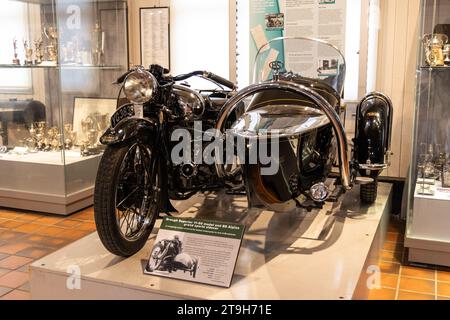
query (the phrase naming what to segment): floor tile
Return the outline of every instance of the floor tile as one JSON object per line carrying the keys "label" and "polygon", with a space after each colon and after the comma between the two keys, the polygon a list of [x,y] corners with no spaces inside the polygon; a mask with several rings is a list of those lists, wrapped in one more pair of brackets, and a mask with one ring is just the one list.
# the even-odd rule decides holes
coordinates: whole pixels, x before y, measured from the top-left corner
{"label": "floor tile", "polygon": [[403,291],[399,291],[398,298],[398,300],[435,300],[435,296],[434,295],[430,295],[418,293],[408,292]]}
{"label": "floor tile", "polygon": [[437,274],[437,280],[440,281],[450,282],[450,268],[440,268],[442,269],[438,269]]}
{"label": "floor tile", "polygon": [[24,257],[15,256],[11,256],[4,259],[0,260],[0,268],[14,270],[32,261],[32,259]]}
{"label": "floor tile", "polygon": [[380,289],[374,289],[369,292],[369,295],[368,300],[395,300],[396,292],[396,291],[392,289],[387,289],[384,288]]}
{"label": "floor tile", "polygon": [[26,213],[22,214],[19,214],[15,219],[15,220],[20,221],[31,222],[36,220],[42,217],[41,215],[33,213]]}
{"label": "floor tile", "polygon": [[19,287],[18,289],[22,291],[29,292],[30,292],[30,284],[31,283],[27,282],[26,283]]}
{"label": "floor tile", "polygon": [[53,249],[48,248],[31,246],[27,248],[16,253],[17,256],[25,257],[34,259],[38,259],[49,254],[55,250]]}
{"label": "floor tile", "polygon": [[22,272],[29,273],[30,270],[29,269],[31,263],[29,264],[27,264],[15,270],[16,271]]}
{"label": "floor tile", "polygon": [[0,268],[0,277],[7,273],[11,272],[11,270],[7,269]]}
{"label": "floor tile", "polygon": [[450,297],[450,283],[438,282],[437,285],[437,294],[440,296],[445,296]]}
{"label": "floor tile", "polygon": [[1,246],[0,249],[0,253],[9,254],[15,254],[20,251],[30,247],[31,245],[31,244],[24,242],[16,242],[18,243],[14,243],[7,245]]}
{"label": "floor tile", "polygon": [[64,218],[65,217],[53,216],[44,216],[40,218],[39,218],[33,222],[37,224],[48,225],[53,225],[63,220]]}
{"label": "floor tile", "polygon": [[399,251],[404,249],[403,244],[390,241],[385,241],[385,242],[383,246],[383,250],[395,251]]}
{"label": "floor tile", "polygon": [[0,240],[10,241],[14,241],[18,240],[27,234],[19,232],[7,230],[0,233]]}
{"label": "floor tile", "polygon": [[55,224],[55,226],[63,227],[72,228],[79,226],[82,222],[78,220],[66,219],[63,220]]}
{"label": "floor tile", "polygon": [[401,263],[403,255],[403,251],[394,251],[382,250],[380,254],[382,260],[386,261],[390,261],[394,262]]}
{"label": "floor tile", "polygon": [[390,241],[398,243],[403,243],[404,239],[404,236],[402,234],[395,232],[387,232],[386,239],[388,241]]}
{"label": "floor tile", "polygon": [[17,213],[5,211],[6,210],[2,209],[0,211],[0,218],[13,219],[17,217],[18,215]]}
{"label": "floor tile", "polygon": [[79,225],[76,229],[81,230],[93,232],[96,231],[96,227],[95,222],[84,222]]}
{"label": "floor tile", "polygon": [[39,230],[39,234],[41,235],[52,236],[56,236],[59,234],[60,234],[66,230],[66,229],[59,227],[52,226],[48,226]]}
{"label": "floor tile", "polygon": [[400,265],[401,264],[387,261],[380,261],[378,265],[381,271],[381,272],[385,273],[398,274],[398,273],[400,269]]}
{"label": "floor tile", "polygon": [[22,225],[26,223],[25,222],[13,220],[7,220],[5,221],[0,223],[0,227],[3,228],[9,229],[13,229]]}
{"label": "floor tile", "polygon": [[29,273],[26,273],[17,271],[13,271],[1,277],[0,278],[0,287],[7,287],[15,289],[21,286],[27,282],[29,281]]}
{"label": "floor tile", "polygon": [[394,274],[381,273],[381,286],[385,288],[387,287],[390,288],[396,289],[397,287],[398,279],[398,275]]}
{"label": "floor tile", "polygon": [[31,300],[31,296],[29,292],[27,292],[19,290],[14,290],[0,298],[2,300]]}
{"label": "floor tile", "polygon": [[35,233],[39,233],[39,230],[46,227],[42,225],[35,223],[27,223],[15,228],[14,230],[19,232],[28,233],[26,234]]}
{"label": "floor tile", "polygon": [[13,289],[5,287],[1,287],[0,285],[0,297],[1,297],[13,290]]}
{"label": "floor tile", "polygon": [[401,275],[403,276],[412,277],[434,280],[435,278],[435,270],[431,269],[423,268],[412,266],[403,266],[401,271]]}
{"label": "floor tile", "polygon": [[58,237],[65,239],[72,240],[77,240],[82,238],[91,233],[89,231],[77,230],[66,230],[58,235]]}
{"label": "floor tile", "polygon": [[400,284],[400,290],[413,291],[418,293],[429,294],[434,294],[435,292],[435,282],[430,280],[425,280],[413,278],[409,278],[402,276],[401,275]]}

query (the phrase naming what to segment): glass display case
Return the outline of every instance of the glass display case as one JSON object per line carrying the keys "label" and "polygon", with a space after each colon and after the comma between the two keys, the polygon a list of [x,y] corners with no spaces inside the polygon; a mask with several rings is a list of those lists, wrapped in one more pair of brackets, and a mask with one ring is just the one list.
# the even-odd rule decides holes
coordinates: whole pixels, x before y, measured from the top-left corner
{"label": "glass display case", "polygon": [[407,212],[407,230],[405,244],[409,249],[409,261],[442,265],[450,265],[450,42],[450,0],[421,0],[421,8],[419,52],[416,75],[417,83],[416,103],[412,158],[409,179],[409,198]]}
{"label": "glass display case", "polygon": [[118,88],[112,82],[128,69],[127,22],[127,1],[73,0],[3,1],[0,22],[2,28],[0,62],[0,206],[60,214],[69,214],[92,204],[95,178],[102,151],[98,141],[100,134],[108,127],[110,115],[115,111]]}

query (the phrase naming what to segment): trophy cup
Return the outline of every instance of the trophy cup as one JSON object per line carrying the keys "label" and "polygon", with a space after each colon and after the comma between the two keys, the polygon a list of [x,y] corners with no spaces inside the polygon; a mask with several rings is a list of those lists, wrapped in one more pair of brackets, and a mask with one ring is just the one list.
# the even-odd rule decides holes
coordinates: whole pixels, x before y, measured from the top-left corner
{"label": "trophy cup", "polygon": [[33,58],[32,60],[33,55],[33,51],[29,44],[28,45],[28,41],[24,40],[23,41],[25,56],[25,65],[32,65],[33,63]]}
{"label": "trophy cup", "polygon": [[57,45],[58,35],[57,31],[55,27],[45,27],[44,30],[44,34],[48,40],[50,44],[46,46],[46,50],[48,57],[48,61],[52,62],[52,63],[56,64],[58,60],[58,56]]}
{"label": "trophy cup", "polygon": [[34,41],[35,49],[35,58],[36,58],[34,62],[36,64],[41,64],[43,60],[43,54],[42,45],[43,43],[42,39],[39,39]]}
{"label": "trophy cup", "polygon": [[13,63],[15,65],[20,65],[20,60],[18,59],[17,46],[17,41],[15,38],[13,41],[14,52],[14,56]]}
{"label": "trophy cup", "polygon": [[444,47],[443,52],[444,58],[444,62],[445,66],[450,66],[450,44],[446,44]]}
{"label": "trophy cup", "polygon": [[443,47],[447,44],[448,40],[448,36],[444,34],[426,34],[423,39],[423,43],[425,48],[425,52],[426,62],[429,66],[434,67],[444,66],[444,58]]}

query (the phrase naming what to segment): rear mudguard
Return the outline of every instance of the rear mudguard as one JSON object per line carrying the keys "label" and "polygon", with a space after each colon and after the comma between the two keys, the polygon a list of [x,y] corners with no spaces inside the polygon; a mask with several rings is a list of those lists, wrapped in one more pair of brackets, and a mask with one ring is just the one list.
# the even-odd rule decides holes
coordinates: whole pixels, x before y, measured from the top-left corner
{"label": "rear mudguard", "polygon": [[100,142],[104,145],[111,146],[115,146],[123,144],[129,144],[136,141],[147,145],[153,147],[153,149],[158,151],[154,153],[158,158],[160,168],[159,169],[161,177],[160,185],[161,191],[160,208],[160,212],[174,212],[178,211],[170,203],[168,191],[168,178],[167,173],[168,171],[166,161],[162,159],[166,156],[157,145],[157,141],[159,136],[158,128],[158,124],[156,120],[149,118],[129,118],[120,122],[113,128],[108,128],[106,132],[100,137]]}
{"label": "rear mudguard", "polygon": [[386,96],[380,93],[371,93],[364,97],[357,107],[356,116],[356,126],[354,144],[354,160],[360,170],[360,173],[364,176],[370,175],[376,177],[383,170],[390,166],[389,162],[392,125],[393,108],[391,100]]}

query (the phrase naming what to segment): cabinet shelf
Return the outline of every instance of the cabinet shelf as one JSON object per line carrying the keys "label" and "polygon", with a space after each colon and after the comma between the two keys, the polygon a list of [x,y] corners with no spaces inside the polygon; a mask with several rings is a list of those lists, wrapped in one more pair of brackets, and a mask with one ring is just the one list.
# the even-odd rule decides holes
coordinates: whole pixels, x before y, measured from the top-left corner
{"label": "cabinet shelf", "polygon": [[0,64],[0,69],[2,68],[21,69],[55,69],[59,70],[70,69],[78,69],[82,70],[86,69],[93,70],[118,70],[123,68],[123,66],[117,65],[94,66],[92,65],[37,65],[24,65],[4,64]]}

